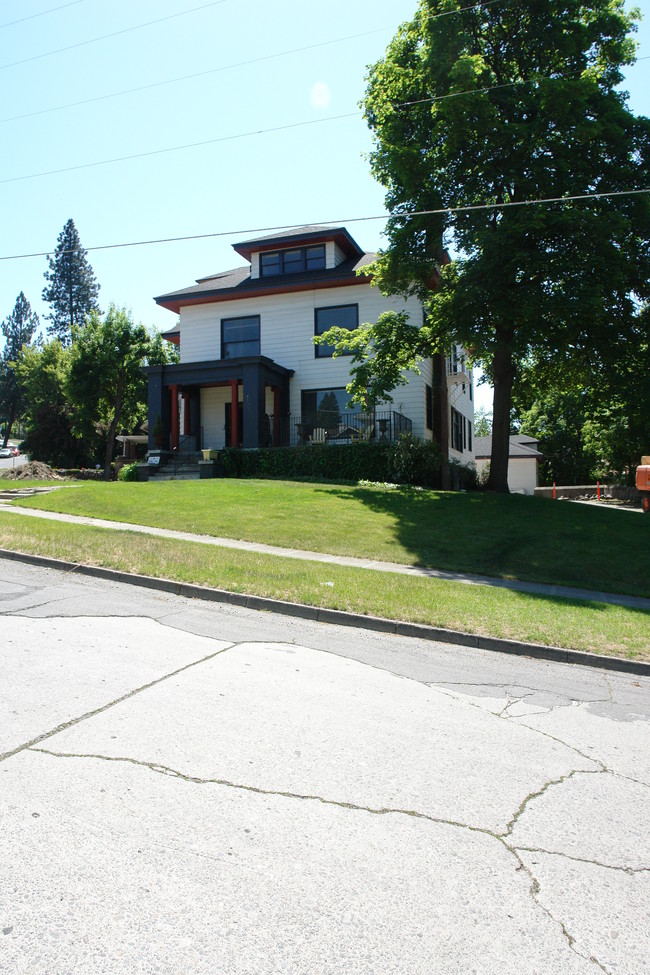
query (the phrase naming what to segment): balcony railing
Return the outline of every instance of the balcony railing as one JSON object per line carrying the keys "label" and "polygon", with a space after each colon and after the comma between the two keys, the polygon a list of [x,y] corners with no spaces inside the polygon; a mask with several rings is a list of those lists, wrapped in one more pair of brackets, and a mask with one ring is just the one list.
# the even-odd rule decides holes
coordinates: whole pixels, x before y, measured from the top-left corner
{"label": "balcony railing", "polygon": [[301,416],[269,417],[267,428],[267,443],[262,446],[293,446],[317,444],[344,445],[363,441],[373,444],[395,441],[402,434],[412,432],[412,421],[397,411],[375,411],[371,413],[358,413],[319,411],[315,414]]}

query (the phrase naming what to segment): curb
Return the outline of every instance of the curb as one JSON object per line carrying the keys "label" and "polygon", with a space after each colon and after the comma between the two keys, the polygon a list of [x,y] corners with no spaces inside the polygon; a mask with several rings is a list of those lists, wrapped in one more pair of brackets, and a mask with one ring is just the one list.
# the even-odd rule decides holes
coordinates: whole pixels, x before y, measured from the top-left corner
{"label": "curb", "polygon": [[259,596],[243,594],[160,578],[134,574],[108,568],[92,566],[0,548],[0,558],[36,565],[156,590],[188,598],[194,598],[295,617],[311,621],[363,628],[387,634],[447,643],[471,648],[579,665],[650,677],[650,662],[632,660],[569,649],[472,634],[438,628],[423,624],[403,622],[339,610],[316,607]]}

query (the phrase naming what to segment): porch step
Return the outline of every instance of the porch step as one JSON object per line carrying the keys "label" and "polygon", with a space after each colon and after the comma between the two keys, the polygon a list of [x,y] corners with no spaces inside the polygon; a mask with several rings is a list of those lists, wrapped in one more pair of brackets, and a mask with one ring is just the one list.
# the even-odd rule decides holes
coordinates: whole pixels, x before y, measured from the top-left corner
{"label": "porch step", "polygon": [[149,475],[149,480],[168,480],[191,479],[200,479],[200,469],[198,463],[171,464],[166,464],[158,469],[150,470]]}

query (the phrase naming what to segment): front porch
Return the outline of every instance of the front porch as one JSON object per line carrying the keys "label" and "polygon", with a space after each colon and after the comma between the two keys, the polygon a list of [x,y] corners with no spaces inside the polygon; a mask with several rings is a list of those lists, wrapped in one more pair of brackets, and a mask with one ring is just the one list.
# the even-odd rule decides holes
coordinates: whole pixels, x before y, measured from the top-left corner
{"label": "front porch", "polygon": [[[226,446],[233,446],[253,449],[263,446],[280,446],[286,443],[280,418],[289,416],[289,381],[294,372],[261,355],[247,358],[151,366],[145,368],[148,385],[149,449],[178,451],[182,443],[189,451]],[[202,416],[212,394],[208,391],[215,391],[224,410],[222,431],[217,435],[216,419]]]}
{"label": "front porch", "polygon": [[386,409],[367,412],[340,409],[345,403],[329,393],[319,399],[313,391],[302,395],[303,415],[290,413],[290,382],[293,372],[262,356],[237,359],[153,366],[145,368],[148,379],[149,452],[168,452],[179,459],[202,450],[218,450],[231,446],[251,449],[319,444],[343,445],[361,441],[374,444],[391,442],[412,431],[411,420],[397,411]]}

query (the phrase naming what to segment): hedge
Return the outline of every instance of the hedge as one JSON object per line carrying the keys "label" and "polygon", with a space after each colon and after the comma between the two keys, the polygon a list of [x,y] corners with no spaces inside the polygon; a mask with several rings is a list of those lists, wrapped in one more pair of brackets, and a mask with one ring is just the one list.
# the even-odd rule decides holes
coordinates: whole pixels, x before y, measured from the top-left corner
{"label": "hedge", "polygon": [[301,479],[356,482],[362,480],[399,483],[435,488],[440,486],[441,457],[438,446],[431,441],[426,441],[404,434],[398,441],[384,444],[352,443],[348,445],[313,444],[283,448],[264,448],[244,451],[227,448],[220,453],[219,464],[225,476],[241,478],[264,478]]}

